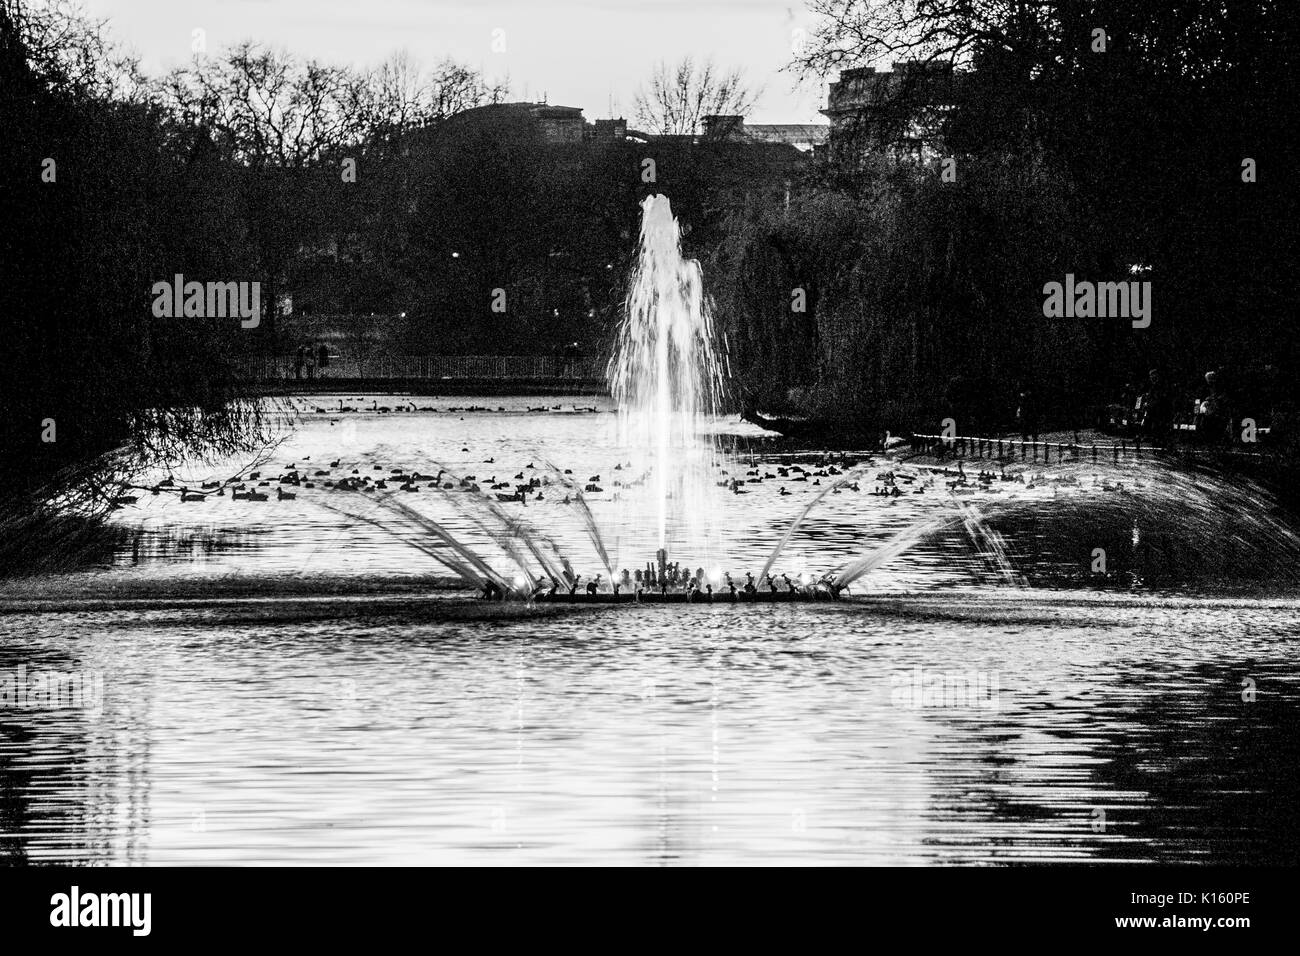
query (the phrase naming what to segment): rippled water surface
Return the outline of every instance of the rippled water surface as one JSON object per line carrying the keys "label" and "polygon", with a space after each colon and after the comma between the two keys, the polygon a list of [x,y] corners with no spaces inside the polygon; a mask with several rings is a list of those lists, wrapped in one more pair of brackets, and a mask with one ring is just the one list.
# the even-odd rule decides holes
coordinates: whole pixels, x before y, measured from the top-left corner
{"label": "rippled water surface", "polygon": [[[847,603],[799,605],[577,608],[485,606],[430,579],[447,572],[394,534],[324,507],[348,495],[313,488],[292,501],[186,503],[147,494],[116,517],[133,534],[110,567],[0,591],[0,681],[80,674],[90,690],[68,707],[0,705],[0,854],[7,862],[204,863],[997,863],[1046,860],[1296,862],[1297,600],[1284,590],[1255,595],[1010,587],[956,530],[929,538],[870,576]],[[592,511],[621,543],[620,565],[644,562],[621,529],[610,469],[619,460],[609,412],[525,411],[543,400],[481,399],[519,412],[445,412],[459,400],[413,398],[445,409],[436,413],[313,413],[264,470],[272,476],[290,462],[343,472],[389,466],[510,477],[546,456],[581,479],[602,475]],[[822,570],[841,565],[944,506],[937,496],[873,497],[865,480],[859,492],[829,496],[795,537],[783,566]],[[763,481],[740,497],[718,488],[729,568],[753,569],[817,488]],[[589,554],[579,521],[545,488],[544,501],[515,506],[576,556]],[[482,537],[463,514],[426,489],[418,506]],[[222,473],[225,464],[184,474],[199,481]]]}

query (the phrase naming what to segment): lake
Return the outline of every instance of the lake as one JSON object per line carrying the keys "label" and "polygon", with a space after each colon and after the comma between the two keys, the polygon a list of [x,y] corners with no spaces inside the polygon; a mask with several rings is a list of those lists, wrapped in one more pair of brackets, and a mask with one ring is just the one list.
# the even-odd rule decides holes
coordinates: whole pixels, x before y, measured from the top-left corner
{"label": "lake", "polygon": [[[0,586],[0,804],[0,854],[7,863],[150,864],[998,864],[1049,861],[1297,863],[1297,596],[1293,589],[1063,583],[1050,572],[1079,563],[1022,517],[1005,525],[1016,581],[958,525],[926,537],[852,586],[846,601],[803,604],[575,607],[481,603],[420,547],[422,528],[323,482],[398,469],[502,479],[572,470],[574,480],[602,479],[589,503],[620,568],[649,560],[614,484],[624,459],[607,401],[582,398],[365,397],[300,397],[300,421],[260,469],[264,481],[295,465],[317,484],[292,500],[183,502],[163,491],[115,513],[124,543],[105,566]],[[871,495],[877,473],[895,466],[877,455],[854,490],[825,496],[797,531],[777,568],[818,573],[843,565],[947,508],[941,480],[925,494]],[[737,495],[719,484],[707,551],[685,560],[756,571],[795,515],[826,485],[762,479]],[[544,500],[505,504],[592,573],[599,571],[583,523],[556,484],[540,487]],[[826,467],[815,453],[768,442],[751,427],[722,421],[731,476]],[[403,498],[488,553],[492,536],[456,494],[426,487]],[[176,465],[177,480],[228,478],[238,462]],[[1048,513],[1061,490],[988,487],[973,497],[1036,493]],[[64,675],[69,694],[51,701],[49,675]]]}

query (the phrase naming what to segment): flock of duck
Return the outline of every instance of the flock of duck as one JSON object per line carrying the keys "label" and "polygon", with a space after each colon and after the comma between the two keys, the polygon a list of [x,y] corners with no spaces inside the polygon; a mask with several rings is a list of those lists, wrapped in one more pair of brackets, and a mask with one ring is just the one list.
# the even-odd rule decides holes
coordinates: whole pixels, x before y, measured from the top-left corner
{"label": "flock of duck", "polygon": [[[430,405],[417,405],[412,401],[406,400],[380,406],[378,399],[372,399],[369,407],[364,405],[365,399],[358,397],[352,400],[360,404],[346,406],[342,398],[336,399],[338,408],[330,408],[312,403],[306,405],[313,413],[323,415],[362,414],[366,413],[383,414],[418,413],[466,413],[509,412],[548,413],[565,412],[564,404],[534,406],[528,406],[524,409],[478,405],[449,405],[444,408]],[[572,413],[597,413],[600,409],[596,406],[580,406],[571,403],[568,410]]]}
{"label": "flock of duck", "polygon": [[[290,501],[297,499],[299,489],[319,489],[345,493],[384,492],[465,491],[492,495],[499,503],[524,505],[551,500],[570,505],[580,494],[604,494],[608,489],[616,502],[624,491],[644,485],[650,476],[648,471],[632,477],[632,462],[617,462],[608,471],[611,481],[592,473],[584,481],[573,477],[573,469],[548,474],[530,461],[512,476],[453,475],[441,468],[434,474],[376,463],[348,468],[337,458],[325,468],[310,465],[311,456],[302,456],[302,463],[290,462],[275,476],[258,471],[192,485],[169,476],[150,486],[131,486],[134,492],[173,493],[184,503],[202,503],[213,497],[247,502]],[[815,456],[806,464],[751,463],[744,475],[723,469],[716,484],[737,495],[748,494],[757,486],[777,484],[777,496],[792,496],[791,486],[820,487],[827,478],[831,494],[862,491],[862,477],[845,478],[860,465],[872,465],[873,459],[851,459],[843,453]],[[997,483],[1014,482],[1026,487],[1025,475],[982,471],[969,476],[960,462],[955,468],[893,466],[876,473],[868,495],[895,499],[907,493],[919,495],[942,485],[951,494],[997,493]],[[113,508],[138,503],[140,494],[121,494],[114,499]],[[496,464],[493,457],[481,463]]]}

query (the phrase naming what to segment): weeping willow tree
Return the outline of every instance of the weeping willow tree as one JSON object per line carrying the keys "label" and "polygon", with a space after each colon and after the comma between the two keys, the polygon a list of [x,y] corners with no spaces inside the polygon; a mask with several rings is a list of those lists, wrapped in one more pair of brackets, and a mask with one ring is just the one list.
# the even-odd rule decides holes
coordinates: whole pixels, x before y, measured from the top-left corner
{"label": "weeping willow tree", "polygon": [[0,291],[5,367],[0,380],[0,482],[6,490],[0,521],[0,571],[76,553],[113,504],[127,475],[144,465],[183,457],[224,455],[259,448],[271,438],[273,422],[267,406],[242,390],[236,374],[237,357],[249,344],[238,322],[154,319],[151,309],[153,283],[179,272],[198,279],[240,275],[246,262],[229,165],[185,135],[145,94],[134,63],[116,53],[100,26],[57,4],[31,8],[18,0],[0,0],[0,180],[5,183],[0,258],[7,265]]}
{"label": "weeping willow tree", "polygon": [[939,171],[882,162],[851,190],[813,186],[795,194],[788,206],[752,206],[733,216],[705,271],[729,345],[737,386],[753,405],[799,412],[866,431],[937,428],[940,418],[957,413],[963,433],[1006,425],[1018,386],[1031,383],[1048,391],[1083,388],[1096,347],[1082,323],[1044,324],[1041,311],[1041,276],[1082,255],[1062,224],[1075,214],[1068,182],[1041,168],[975,162],[964,168],[962,186],[941,182]]}
{"label": "weeping willow tree", "polygon": [[[873,128],[877,139],[858,135],[785,207],[753,208],[734,218],[711,271],[719,315],[729,326],[741,381],[764,401],[876,428],[933,430],[950,415],[964,433],[1006,427],[1021,388],[1035,393],[1045,425],[1076,426],[1152,368],[1187,387],[1221,366],[1293,383],[1300,364],[1300,342],[1292,316],[1298,294],[1296,176],[1287,141],[1295,124],[1293,6],[1273,0],[1157,0],[1137,6],[1124,0],[811,0],[815,26],[791,68],[820,79],[845,68],[904,64],[888,74],[898,87],[893,99],[838,117],[835,138]],[[1043,285],[1068,273],[1104,281],[1151,278],[1156,305],[1149,329],[1114,320],[1044,319]],[[890,161],[887,147],[931,102],[928,84],[908,77],[954,76],[961,81],[941,90],[933,141],[957,171],[944,181],[940,165]],[[1292,394],[1260,403],[1276,421],[1296,403]],[[791,309],[794,291],[801,290],[804,312]]]}

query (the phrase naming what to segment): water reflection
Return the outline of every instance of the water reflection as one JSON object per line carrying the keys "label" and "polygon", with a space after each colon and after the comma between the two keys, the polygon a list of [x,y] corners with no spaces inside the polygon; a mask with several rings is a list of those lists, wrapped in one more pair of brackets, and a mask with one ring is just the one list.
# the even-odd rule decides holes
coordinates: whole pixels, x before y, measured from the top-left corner
{"label": "water reflection", "polygon": [[[637,862],[998,862],[1070,859],[1295,862],[1295,681],[1283,641],[1294,604],[1251,611],[1230,602],[1058,600],[1027,615],[1019,603],[973,593],[950,618],[942,600],[896,599],[887,604],[623,609],[480,616],[451,600],[346,620],[192,619],[179,612],[9,616],[6,630],[27,636],[0,659],[6,670],[21,656],[58,667],[103,667],[107,686],[102,717],[8,710],[0,752],[4,852],[8,861],[196,863]],[[900,704],[897,676],[998,674],[997,707]],[[1243,677],[1256,681],[1255,702],[1241,700]]]}

